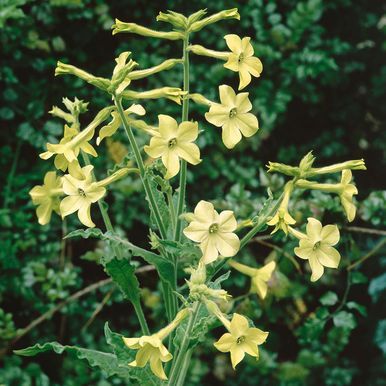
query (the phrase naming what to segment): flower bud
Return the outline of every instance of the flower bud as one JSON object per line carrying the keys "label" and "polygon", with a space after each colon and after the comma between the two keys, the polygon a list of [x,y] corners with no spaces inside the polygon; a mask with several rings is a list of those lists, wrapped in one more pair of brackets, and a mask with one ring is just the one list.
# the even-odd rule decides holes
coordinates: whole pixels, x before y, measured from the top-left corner
{"label": "flower bud", "polygon": [[334,173],[341,172],[341,171],[349,169],[354,170],[367,170],[366,166],[365,165],[364,159],[360,159],[358,160],[352,160],[341,163],[335,164],[329,166],[318,168],[312,168],[310,172],[308,173],[307,177],[323,174],[330,173]]}
{"label": "flower bud", "polygon": [[69,124],[70,124],[74,123],[75,119],[73,115],[69,113],[67,113],[58,107],[57,106],[53,106],[51,110],[48,113],[56,117],[60,118],[64,120]]}
{"label": "flower bud", "polygon": [[122,178],[132,171],[138,171],[138,169],[132,168],[122,168],[115,172],[111,175],[102,180],[97,182],[98,185],[104,187],[105,187],[118,180]]}
{"label": "flower bud", "polygon": [[97,77],[91,74],[72,65],[65,64],[59,61],[58,60],[57,65],[55,72],[55,76],[62,75],[70,74],[76,76],[85,81],[105,91],[107,91],[111,82],[108,79]]}
{"label": "flower bud", "polygon": [[225,10],[212,15],[203,19],[196,21],[192,23],[189,29],[190,32],[196,32],[200,30],[208,25],[215,23],[221,20],[230,19],[235,19],[240,20],[240,16],[238,12],[237,8],[232,8],[234,9]]}
{"label": "flower bud", "polygon": [[312,154],[312,151],[311,151],[305,155],[299,163],[300,175],[305,175],[311,168],[315,160],[315,158]]}
{"label": "flower bud", "polygon": [[200,104],[207,106],[211,106],[214,102],[213,102],[206,98],[202,95],[198,93],[192,93],[194,94],[189,94],[189,99],[193,100],[195,103]]}
{"label": "flower bud", "polygon": [[159,12],[158,16],[156,18],[157,22],[158,21],[166,22],[171,24],[178,29],[185,31],[187,27],[188,23],[188,19],[182,14],[168,10],[165,14],[164,12]]}
{"label": "flower bud", "polygon": [[295,177],[299,176],[300,172],[299,167],[295,167],[288,165],[280,163],[273,162],[269,162],[269,164],[265,166],[268,168],[268,172],[276,172]]}
{"label": "flower bud", "polygon": [[183,96],[187,94],[187,92],[180,89],[181,88],[166,87],[140,92],[129,90],[124,91],[121,95],[123,99],[151,99],[166,98],[171,100],[177,103],[177,104],[181,104],[181,100]]}
{"label": "flower bud", "polygon": [[164,39],[173,40],[183,39],[185,35],[180,32],[175,31],[169,32],[165,32],[153,30],[133,23],[129,23],[123,22],[115,18],[115,24],[111,25],[113,30],[112,33],[114,35],[118,33],[132,33],[137,34],[143,36],[158,38]]}
{"label": "flower bud", "polygon": [[189,282],[192,284],[204,284],[206,280],[206,265],[201,261],[200,261],[196,269],[191,271],[191,274]]}
{"label": "flower bud", "polygon": [[200,45],[190,45],[187,50],[197,55],[210,57],[226,61],[229,59],[230,52],[224,52],[208,49]]}
{"label": "flower bud", "polygon": [[128,74],[128,78],[131,80],[135,80],[144,78],[159,72],[170,69],[179,63],[181,63],[184,61],[181,59],[169,59],[156,66],[151,67],[147,69],[133,71]]}

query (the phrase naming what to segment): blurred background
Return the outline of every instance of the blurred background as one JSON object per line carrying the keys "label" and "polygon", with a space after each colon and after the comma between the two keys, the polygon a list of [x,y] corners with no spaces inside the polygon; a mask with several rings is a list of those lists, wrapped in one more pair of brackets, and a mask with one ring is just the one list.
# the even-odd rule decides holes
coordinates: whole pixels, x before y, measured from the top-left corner
{"label": "blurred background", "polygon": [[[204,133],[198,138],[204,161],[188,175],[188,204],[191,208],[199,199],[213,200],[219,208],[232,208],[240,219],[256,214],[267,196],[267,187],[276,193],[286,180],[278,175],[265,175],[265,166],[269,160],[297,165],[303,155],[313,149],[317,166],[364,157],[369,170],[353,172],[359,190],[357,219],[348,225],[336,197],[317,192],[295,197],[291,210],[300,225],[312,214],[324,222],[340,224],[342,237],[339,247],[343,259],[339,270],[331,270],[317,283],[310,283],[308,265],[293,258],[294,241],[280,236],[270,237],[267,231],[244,250],[239,259],[257,267],[274,254],[280,266],[270,283],[270,294],[263,303],[254,295],[246,296],[250,285],[244,276],[234,271],[225,286],[234,296],[236,310],[245,313],[270,335],[258,362],[249,357],[233,372],[228,356],[215,351],[213,343],[222,333],[216,328],[201,345],[191,363],[187,385],[386,385],[384,355],[386,351],[385,274],[386,197],[384,156],[386,147],[385,114],[386,72],[385,53],[386,11],[382,1],[348,0],[329,0],[170,1],[160,2],[127,0],[1,0],[0,5],[0,114],[1,126],[0,168],[0,385],[99,385],[124,385],[120,379],[107,377],[99,370],[68,354],[60,356],[50,352],[30,359],[12,355],[12,350],[41,342],[57,340],[64,344],[108,350],[103,335],[103,325],[108,319],[112,329],[126,335],[136,333],[138,327],[132,308],[109,281],[98,262],[103,250],[96,240],[62,240],[62,235],[81,227],[74,215],[63,222],[56,215],[44,228],[38,224],[28,191],[40,183],[52,164],[37,157],[47,142],[56,142],[62,137],[63,123],[47,113],[53,105],[61,106],[61,97],[78,98],[91,102],[82,121],[88,123],[99,109],[112,102],[105,94],[73,77],[53,78],[57,60],[75,65],[99,76],[109,77],[114,66],[114,59],[121,51],[132,50],[134,59],[144,68],[181,56],[180,43],[123,34],[112,37],[110,30],[114,17],[167,31],[170,26],[154,21],[158,12],[168,9],[187,14],[208,7],[208,14],[238,6],[242,21],[224,21],[206,28],[193,36],[193,43],[220,50],[226,49],[223,37],[227,32],[251,37],[256,54],[263,62],[264,72],[247,87],[261,128],[254,137],[243,141],[231,152],[221,144],[220,131],[203,120],[204,109],[192,105],[191,117],[199,120]],[[139,180],[129,178],[116,184],[107,199],[115,226],[133,242],[146,245],[148,239],[147,212]],[[238,85],[238,76],[210,58],[192,57],[190,89],[216,101],[220,84]],[[164,315],[154,272],[146,268],[139,276],[145,309],[154,330]],[[128,144],[125,137],[119,133],[98,149],[100,156],[94,163],[99,177],[125,158]],[[139,90],[168,86],[182,86],[181,68],[175,68],[134,84]],[[167,100],[144,103],[147,123],[154,124],[160,112],[180,117],[180,107]],[[97,213],[93,212],[97,225],[103,227]],[[143,145],[148,138],[138,138]]]}

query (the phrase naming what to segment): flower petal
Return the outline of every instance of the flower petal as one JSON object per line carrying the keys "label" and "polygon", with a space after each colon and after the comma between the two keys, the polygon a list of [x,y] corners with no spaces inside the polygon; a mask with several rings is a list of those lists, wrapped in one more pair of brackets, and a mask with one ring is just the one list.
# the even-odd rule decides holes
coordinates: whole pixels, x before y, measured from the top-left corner
{"label": "flower petal", "polygon": [[183,142],[191,142],[197,139],[198,135],[198,122],[194,122],[186,121],[180,124],[177,131],[177,138],[178,142],[182,141]]}
{"label": "flower petal", "polygon": [[239,62],[238,60],[239,56],[238,54],[230,53],[227,62],[223,65],[224,67],[225,68],[235,72],[238,72],[239,70]]}
{"label": "flower petal", "polygon": [[226,85],[220,85],[219,88],[219,92],[221,104],[230,108],[235,107],[236,105],[236,94],[234,90],[230,86]]}
{"label": "flower petal", "polygon": [[330,268],[338,268],[341,257],[339,252],[334,248],[330,246],[322,244],[318,250],[317,251],[317,257],[320,263],[324,266]]}
{"label": "flower petal", "polygon": [[236,230],[237,226],[237,222],[233,211],[229,210],[225,210],[225,211],[220,212],[218,221],[220,226],[220,231],[223,232],[232,232]]}
{"label": "flower petal", "polygon": [[257,328],[249,328],[248,333],[247,331],[246,337],[248,341],[251,341],[258,345],[259,345],[263,344],[266,340],[269,334],[270,333],[261,330]]}
{"label": "flower petal", "polygon": [[145,152],[151,157],[156,159],[157,158],[161,157],[163,153],[165,153],[168,149],[167,142],[168,141],[163,138],[159,137],[152,137],[150,141],[150,144],[144,147]]}
{"label": "flower petal", "polygon": [[324,269],[322,264],[319,261],[315,254],[313,254],[309,259],[309,261],[312,273],[311,278],[310,280],[313,282],[317,281],[323,274],[324,273]]}
{"label": "flower petal", "polygon": [[239,36],[235,34],[229,34],[224,36],[226,43],[231,51],[237,54],[240,54],[242,51],[242,42]]}
{"label": "flower petal", "polygon": [[319,241],[321,241],[321,237],[322,225],[320,221],[314,218],[310,217],[307,219],[308,221],[306,228],[307,235],[311,242],[315,243]]}
{"label": "flower petal", "polygon": [[210,226],[206,223],[204,223],[196,221],[192,221],[183,231],[184,235],[191,240],[195,241],[196,242],[200,242],[206,237],[209,235],[208,226]]}
{"label": "flower petal", "polygon": [[231,334],[237,339],[238,337],[247,335],[249,329],[249,325],[248,320],[244,316],[234,312],[230,325]]}
{"label": "flower petal", "polygon": [[237,94],[235,103],[237,108],[237,113],[239,114],[243,114],[248,112],[252,109],[252,105],[249,99],[249,94],[248,92],[245,92]]}
{"label": "flower petal", "polygon": [[222,139],[224,144],[228,149],[232,149],[242,138],[242,136],[238,128],[237,129],[237,125],[233,120],[231,121],[227,121],[224,125],[222,129]]}
{"label": "flower petal", "polygon": [[77,196],[67,196],[61,201],[60,206],[60,213],[62,217],[63,218],[77,211],[83,203],[84,201],[83,197]]}
{"label": "flower petal", "polygon": [[177,121],[173,118],[167,115],[160,114],[159,116],[158,114],[159,124],[159,131],[162,137],[167,140],[174,138],[177,136],[177,132],[178,126]]}
{"label": "flower petal", "polygon": [[215,245],[221,256],[226,257],[231,257],[236,255],[240,247],[240,241],[237,235],[233,233],[225,233],[219,232],[212,237],[215,239]]}
{"label": "flower petal", "polygon": [[244,350],[240,347],[236,345],[235,345],[231,351],[230,350],[231,357],[231,361],[233,369],[235,369],[238,363],[239,363],[244,359],[245,355],[245,354]]}
{"label": "flower petal", "polygon": [[328,244],[332,246],[337,244],[340,238],[339,228],[335,225],[327,225],[322,228],[321,234],[322,242]]}
{"label": "flower petal", "polygon": [[212,104],[210,108],[209,112],[205,113],[205,117],[208,122],[218,127],[222,127],[230,118],[229,117],[229,111],[230,111],[229,107],[221,105],[222,104]]}
{"label": "flower petal", "polygon": [[294,253],[300,258],[305,259],[309,259],[311,255],[312,257],[313,252],[314,252],[312,247],[305,248],[299,247],[295,247],[294,249]]}
{"label": "flower petal", "polygon": [[180,169],[180,165],[179,158],[176,152],[175,151],[171,151],[169,150],[162,155],[162,161],[167,170],[167,172],[165,176],[166,179],[169,179],[177,175]]}
{"label": "flower petal", "polygon": [[205,264],[209,264],[216,260],[218,257],[218,251],[216,248],[215,243],[215,239],[211,237],[207,237],[207,238],[203,240],[199,246],[203,254],[202,258]]}
{"label": "flower petal", "polygon": [[251,57],[244,59],[243,63],[247,66],[249,73],[253,75],[255,77],[259,77],[263,70],[263,66],[261,60],[256,57]]}
{"label": "flower petal", "polygon": [[167,380],[167,377],[164,371],[161,360],[160,358],[153,355],[150,359],[150,367],[153,373],[159,378],[163,380]]}
{"label": "flower petal", "polygon": [[49,223],[50,221],[53,208],[52,207],[52,200],[47,200],[46,202],[42,203],[38,206],[36,210],[36,214],[38,218],[38,221],[40,225],[45,225]]}
{"label": "flower petal", "polygon": [[214,343],[214,345],[216,348],[218,350],[222,352],[228,352],[230,351],[232,346],[235,342],[235,340],[233,336],[229,333],[226,333],[222,335],[218,341]]}
{"label": "flower petal", "polygon": [[215,222],[216,221],[218,216],[216,212],[212,203],[207,201],[201,200],[196,206],[194,211],[194,215],[198,221],[205,223],[209,223],[209,225]]}
{"label": "flower petal", "polygon": [[241,90],[245,88],[251,81],[251,76],[249,72],[249,67],[243,63],[239,67],[239,79],[240,77],[239,85],[238,89]]}
{"label": "flower petal", "polygon": [[188,143],[184,142],[186,143],[177,143],[176,150],[178,156],[191,164],[196,165],[201,162],[200,155],[200,151],[197,145],[193,143]]}
{"label": "flower petal", "polygon": [[259,127],[257,117],[250,113],[246,113],[244,114],[237,114],[236,118],[237,122],[238,128],[245,137],[250,137],[258,131]]}
{"label": "flower petal", "polygon": [[254,52],[253,48],[250,42],[251,38],[249,37],[243,37],[241,41],[242,51],[244,55],[244,57],[249,57],[253,56]]}
{"label": "flower petal", "polygon": [[95,227],[95,225],[92,220],[91,217],[90,212],[91,204],[86,202],[79,208],[78,213],[78,217],[81,223],[90,228]]}

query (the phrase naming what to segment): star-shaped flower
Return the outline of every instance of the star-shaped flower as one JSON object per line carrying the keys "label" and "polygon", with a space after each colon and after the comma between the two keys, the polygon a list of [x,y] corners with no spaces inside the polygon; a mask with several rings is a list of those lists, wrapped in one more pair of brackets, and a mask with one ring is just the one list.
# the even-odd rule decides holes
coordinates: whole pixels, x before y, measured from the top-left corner
{"label": "star-shaped flower", "polygon": [[194,241],[200,243],[199,246],[203,254],[202,258],[205,263],[208,264],[216,260],[220,254],[224,257],[230,257],[235,255],[238,251],[240,247],[240,241],[238,237],[234,232],[237,227],[237,222],[232,211],[228,210],[223,211],[219,214],[214,208],[213,204],[209,202],[201,200],[197,205],[194,211],[193,219],[183,232],[185,236]]}
{"label": "star-shaped flower", "polygon": [[247,86],[251,81],[251,75],[255,77],[259,77],[263,69],[261,61],[256,57],[254,57],[254,50],[250,42],[250,37],[245,37],[241,39],[238,35],[230,34],[224,37],[229,48],[232,52],[229,56],[228,61],[224,65],[224,67],[235,72],[239,72],[240,81],[238,90],[241,90]]}
{"label": "star-shaped flower", "polygon": [[327,225],[323,227],[319,220],[312,218],[308,218],[308,223],[306,229],[307,234],[304,234],[289,227],[290,232],[296,237],[300,239],[299,246],[294,249],[295,254],[302,259],[306,259],[309,261],[312,273],[311,277],[311,281],[316,281],[324,274],[324,267],[333,268],[337,268],[341,257],[339,253],[333,246],[338,243],[340,236],[338,228],[336,225]]}
{"label": "star-shaped flower", "polygon": [[234,313],[231,321],[228,327],[229,332],[224,334],[214,345],[220,352],[230,352],[232,365],[233,369],[235,369],[238,363],[242,361],[246,353],[258,359],[259,355],[258,345],[263,344],[266,340],[269,333],[256,328],[251,328],[246,318],[240,314]]}
{"label": "star-shaped flower", "polygon": [[60,202],[60,212],[63,218],[77,211],[78,211],[78,217],[81,223],[88,227],[94,227],[95,225],[91,219],[90,210],[91,204],[96,202],[102,198],[105,194],[106,190],[104,187],[93,181],[92,171],[93,167],[91,164],[80,169],[70,170],[70,174],[63,175],[63,191],[67,196]]}
{"label": "star-shaped flower", "polygon": [[162,161],[167,170],[165,178],[169,179],[177,175],[180,169],[180,158],[196,166],[201,161],[200,156],[200,151],[197,145],[192,142],[197,139],[198,133],[198,123],[186,121],[178,125],[176,120],[168,115],[158,115],[159,121],[159,131],[154,133],[149,145],[144,148],[145,152],[152,158],[157,158],[162,157]]}
{"label": "star-shaped flower", "polygon": [[222,138],[224,145],[231,150],[242,138],[242,134],[246,137],[250,137],[258,131],[259,127],[257,118],[251,113],[252,105],[248,98],[249,93],[244,93],[236,94],[230,86],[224,85],[219,86],[220,103],[213,103],[210,108],[209,112],[204,115],[207,121],[218,127],[222,127]]}
{"label": "star-shaped flower", "polygon": [[54,171],[46,172],[43,185],[35,186],[29,193],[31,197],[33,204],[37,206],[36,213],[38,218],[38,222],[42,225],[45,225],[50,222],[52,211],[59,213],[59,208],[60,196],[63,195],[62,185],[62,181],[61,177],[58,177]]}

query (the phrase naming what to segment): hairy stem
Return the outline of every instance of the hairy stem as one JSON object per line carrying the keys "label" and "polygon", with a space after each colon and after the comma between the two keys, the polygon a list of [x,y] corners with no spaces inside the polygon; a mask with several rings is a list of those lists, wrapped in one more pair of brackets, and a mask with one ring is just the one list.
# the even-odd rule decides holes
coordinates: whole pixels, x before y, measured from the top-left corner
{"label": "hairy stem", "polygon": [[[179,241],[181,236],[181,221],[180,216],[183,211],[185,202],[186,185],[187,162],[181,159],[181,165],[179,187],[178,201],[177,205],[176,222],[175,234],[174,237],[176,241]],[[183,91],[187,92],[183,99],[182,106],[182,122],[187,121],[189,113],[189,52],[188,50],[189,38],[188,36],[184,39],[183,48]]]}

